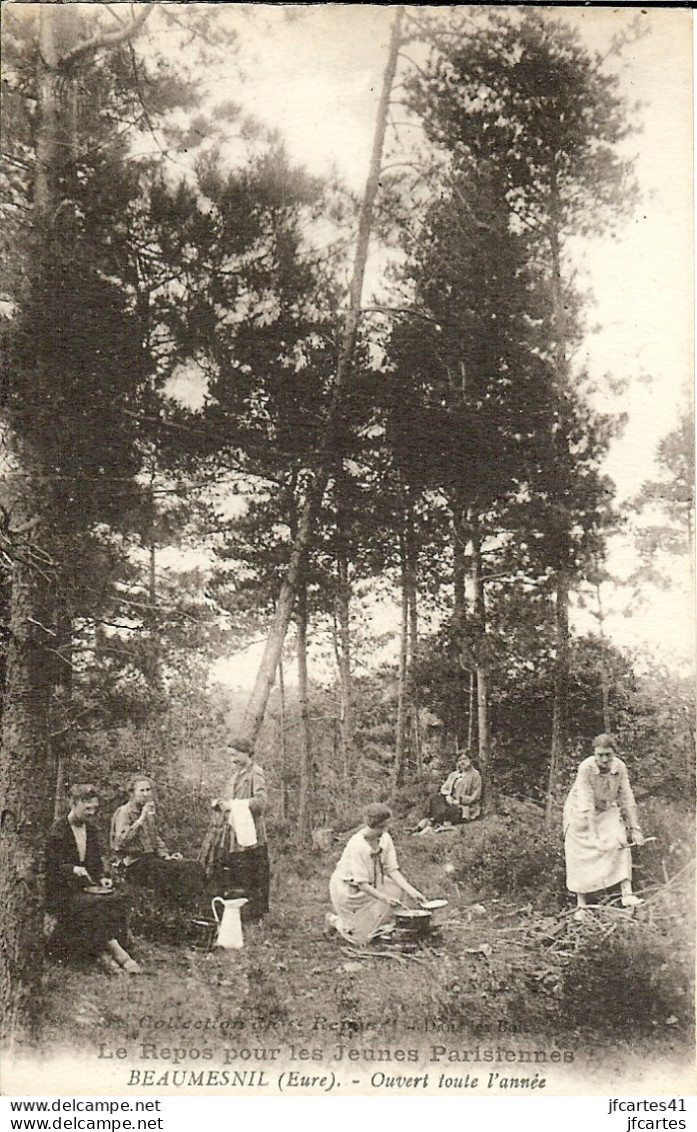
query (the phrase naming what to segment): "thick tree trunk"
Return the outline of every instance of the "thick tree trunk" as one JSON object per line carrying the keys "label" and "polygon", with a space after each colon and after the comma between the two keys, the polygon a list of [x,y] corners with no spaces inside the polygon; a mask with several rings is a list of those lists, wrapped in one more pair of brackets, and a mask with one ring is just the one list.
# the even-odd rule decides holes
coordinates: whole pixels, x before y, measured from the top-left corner
{"label": "thick tree trunk", "polygon": [[46,622],[50,610],[51,586],[43,574],[28,564],[17,564],[14,571],[8,661],[8,685],[3,724],[2,758],[0,764],[0,889],[3,894],[3,914],[0,918],[0,997],[3,1037],[12,1042],[22,1021],[31,1029],[36,1021],[39,1002],[38,986],[41,972],[42,896],[39,873],[44,836],[52,818],[54,783],[49,735],[49,705],[54,671],[53,658],[46,648],[51,640]]}
{"label": "thick tree trunk", "polygon": [[[26,549],[27,561],[15,561],[12,584],[10,634],[0,776],[0,885],[5,903],[0,921],[0,999],[3,1035],[12,1042],[23,1019],[32,1028],[37,1016],[38,985],[40,977],[41,906],[39,884],[39,865],[43,840],[51,817],[56,775],[52,771],[49,732],[49,712],[54,666],[47,648],[55,619],[52,613],[52,584],[42,569],[30,563],[31,548]],[[50,253],[53,209],[59,175],[58,137],[59,123],[58,54],[52,5],[39,6],[39,61],[36,160],[34,202],[37,263]],[[37,525],[32,534],[37,544],[43,528]],[[32,520],[29,497],[25,502],[28,520]]]}
{"label": "thick tree trunk", "polygon": [[309,844],[312,822],[313,766],[311,725],[309,707],[307,653],[307,642],[308,622],[306,589],[304,579],[299,586],[297,597],[296,612],[298,671],[298,695],[300,715],[300,776],[297,823],[296,830],[296,843],[301,847]]}
{"label": "thick tree trunk", "polygon": [[313,483],[308,491],[295,540],[287,574],[282,586],[273,627],[269,636],[246,712],[244,728],[246,736],[254,743],[261,726],[293,608],[294,597],[313,531],[315,516],[324,494],[335,455],[334,438],[347,381],[350,377],[361,310],[361,302],[375,200],[377,195],[390,98],[396,70],[404,12],[401,6],[395,9],[387,62],[383,79],[368,177],[359,217],[355,259],[349,293],[349,307],[346,317],[330,405],[325,426],[325,435],[315,471]]}
{"label": "thick tree trunk", "polygon": [[[14,566],[0,773],[0,885],[5,899],[0,921],[0,1001],[3,1035],[11,1045],[24,1023],[33,1027],[41,999],[39,987],[42,929],[39,881],[42,842],[52,815],[56,779],[49,739],[50,700],[55,674],[52,652],[56,621],[56,594],[53,563],[48,567],[49,531],[59,525],[60,517],[41,514],[40,506],[32,509],[30,488],[24,505],[28,520],[37,520],[31,534],[36,547],[42,539],[41,556],[34,559],[30,548],[20,551]],[[118,32],[91,37],[59,56],[58,23],[66,40],[78,25],[69,26],[73,14],[52,3],[37,5],[38,23],[36,133],[34,192],[34,270],[37,274],[61,252],[54,225],[65,164],[74,152],[73,84],[67,77],[67,64],[74,65],[103,46],[117,45],[133,38],[152,12],[149,4]],[[41,455],[24,447],[19,449],[28,477],[52,474],[42,467]]]}

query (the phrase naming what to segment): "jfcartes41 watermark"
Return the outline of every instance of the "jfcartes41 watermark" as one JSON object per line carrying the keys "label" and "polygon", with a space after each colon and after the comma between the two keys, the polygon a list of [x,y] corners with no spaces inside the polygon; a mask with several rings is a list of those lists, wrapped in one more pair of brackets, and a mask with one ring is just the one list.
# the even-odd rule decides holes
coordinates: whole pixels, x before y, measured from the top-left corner
{"label": "jfcartes41 watermark", "polygon": [[687,1128],[687,1106],[684,1098],[656,1099],[632,1099],[610,1098],[608,1105],[608,1115],[619,1115],[626,1116],[626,1124],[623,1132],[653,1132],[653,1130],[664,1130],[664,1132],[684,1132]]}

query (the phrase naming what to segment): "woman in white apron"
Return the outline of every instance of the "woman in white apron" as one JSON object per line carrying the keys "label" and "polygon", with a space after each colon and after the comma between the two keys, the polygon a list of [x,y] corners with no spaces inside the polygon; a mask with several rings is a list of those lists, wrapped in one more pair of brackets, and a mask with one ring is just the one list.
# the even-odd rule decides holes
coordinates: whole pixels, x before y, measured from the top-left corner
{"label": "woman in white apron", "polygon": [[616,756],[616,742],[610,734],[600,734],[593,742],[593,754],[580,764],[575,781],[565,803],[563,823],[567,886],[570,891],[576,894],[578,907],[577,917],[582,919],[589,894],[620,884],[622,906],[631,907],[643,902],[632,893],[632,861],[629,841],[640,846],[644,840],[639,823],[636,804],[624,762]]}

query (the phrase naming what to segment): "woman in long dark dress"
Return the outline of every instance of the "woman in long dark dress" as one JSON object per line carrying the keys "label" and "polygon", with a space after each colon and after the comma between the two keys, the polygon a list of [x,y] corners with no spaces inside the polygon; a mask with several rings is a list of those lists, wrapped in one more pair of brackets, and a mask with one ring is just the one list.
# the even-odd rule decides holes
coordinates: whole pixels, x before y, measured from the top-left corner
{"label": "woman in long dark dress", "polygon": [[201,858],[209,877],[218,880],[226,893],[235,892],[245,896],[249,902],[242,912],[243,919],[258,920],[269,910],[270,871],[265,818],[268,801],[268,794],[263,769],[254,761],[252,745],[243,738],[228,743],[233,772],[222,797],[213,801],[214,819],[201,852]]}
{"label": "woman in long dark dress", "polygon": [[[127,941],[127,903],[125,898],[113,891],[112,882],[105,868],[98,836],[91,822],[98,808],[98,796],[95,788],[88,784],[79,784],[72,787],[70,794],[71,808],[67,816],[54,823],[47,837],[45,861],[46,871],[46,908],[58,919],[48,945],[49,953],[58,958],[73,956],[88,958],[98,957],[110,971],[124,971],[130,974],[139,974],[142,970],[125,949],[121,941]],[[91,893],[90,889],[102,889]]]}

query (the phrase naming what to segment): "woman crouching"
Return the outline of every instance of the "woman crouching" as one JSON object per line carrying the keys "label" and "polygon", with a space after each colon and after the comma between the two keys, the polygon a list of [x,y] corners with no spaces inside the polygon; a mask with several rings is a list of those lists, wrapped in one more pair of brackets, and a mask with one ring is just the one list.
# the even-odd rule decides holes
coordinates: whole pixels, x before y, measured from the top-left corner
{"label": "woman crouching", "polygon": [[394,909],[402,904],[401,896],[406,896],[416,903],[424,903],[426,899],[421,892],[408,883],[399,870],[394,844],[387,829],[392,815],[390,808],[381,803],[372,803],[366,808],[364,826],[350,838],[330,880],[330,897],[336,914],[327,916],[328,923],[353,944],[363,945],[395,922]]}

